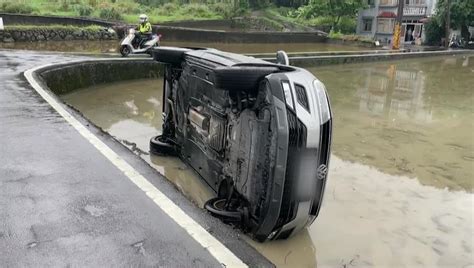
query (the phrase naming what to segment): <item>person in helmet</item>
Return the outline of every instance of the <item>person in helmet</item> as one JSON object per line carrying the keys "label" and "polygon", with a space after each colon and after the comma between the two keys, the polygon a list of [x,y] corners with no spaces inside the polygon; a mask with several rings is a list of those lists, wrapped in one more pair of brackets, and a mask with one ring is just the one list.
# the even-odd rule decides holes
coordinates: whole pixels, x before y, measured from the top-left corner
{"label": "person in helmet", "polygon": [[151,24],[148,20],[148,16],[142,13],[139,17],[139,24],[137,28],[138,32],[137,31],[136,36],[137,38],[139,47],[140,47],[146,42],[151,39],[152,33],[152,28]]}

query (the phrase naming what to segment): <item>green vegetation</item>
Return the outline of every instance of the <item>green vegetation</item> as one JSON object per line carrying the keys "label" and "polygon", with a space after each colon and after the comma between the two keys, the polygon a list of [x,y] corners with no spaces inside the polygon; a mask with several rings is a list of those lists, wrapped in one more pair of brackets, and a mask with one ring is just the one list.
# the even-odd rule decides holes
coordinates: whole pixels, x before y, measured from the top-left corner
{"label": "green vegetation", "polygon": [[3,12],[11,13],[26,14],[30,14],[36,11],[31,5],[23,4],[25,3],[15,2],[4,2],[0,4],[0,10]]}
{"label": "green vegetation", "polygon": [[346,41],[357,41],[359,42],[372,44],[374,43],[372,39],[366,37],[353,34],[343,34],[340,32],[330,32],[329,34],[329,38],[334,39],[338,39]]}
{"label": "green vegetation", "polygon": [[170,21],[187,20],[220,19],[233,16],[232,5],[228,3],[216,1],[212,4],[207,4],[207,1],[194,1],[200,3],[181,3],[186,1],[166,1],[144,0],[19,0],[14,2],[9,0],[0,0],[0,12],[43,15],[74,16],[91,17],[109,20],[125,21],[129,23],[136,23],[138,15],[142,13],[148,14],[151,22],[156,23]]}
{"label": "green vegetation", "polygon": [[445,27],[440,26],[440,25],[436,18],[432,18],[431,20],[426,23],[425,29],[426,39],[425,43],[429,45],[439,46],[443,44],[441,44],[441,40],[445,35]]}
{"label": "green vegetation", "polygon": [[159,23],[172,21],[193,20],[225,19],[238,18],[236,24],[246,28],[251,23],[253,26],[249,28],[292,31],[301,31],[315,29],[345,34],[354,34],[356,27],[356,15],[358,10],[364,6],[363,0],[19,0],[14,2],[10,0],[0,0],[0,12],[48,15],[94,17],[107,20],[124,21],[130,23],[137,23],[138,14],[144,13],[148,15],[152,23]]}
{"label": "green vegetation", "polygon": [[[460,29],[462,37],[467,40],[470,38],[468,28],[470,26],[474,26],[474,0],[450,0],[450,27],[454,29]],[[431,45],[437,45],[441,43],[441,38],[445,37],[446,25],[446,20],[447,0],[438,0],[436,8],[436,12],[427,25],[426,30],[427,43]]]}
{"label": "green vegetation", "polygon": [[366,1],[362,0],[311,0],[308,4],[300,7],[293,13],[295,17],[306,22],[307,24],[316,26],[319,25],[325,25],[333,32],[351,33],[355,32],[357,11],[366,6]]}
{"label": "green vegetation", "polygon": [[85,26],[61,25],[8,25],[4,27],[6,28],[4,29],[9,30],[15,31],[16,30],[20,31],[33,30],[31,29],[38,30],[51,30],[66,31],[70,31],[81,30],[87,32],[98,32],[104,29],[102,28],[104,27],[92,25],[94,26]]}

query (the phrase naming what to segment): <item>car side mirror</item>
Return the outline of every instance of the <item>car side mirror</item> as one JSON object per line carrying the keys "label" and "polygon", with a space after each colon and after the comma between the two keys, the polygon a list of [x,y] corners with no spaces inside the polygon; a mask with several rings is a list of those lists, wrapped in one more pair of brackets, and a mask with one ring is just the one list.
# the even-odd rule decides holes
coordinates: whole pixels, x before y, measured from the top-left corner
{"label": "car side mirror", "polygon": [[288,56],[286,52],[282,50],[281,50],[277,52],[276,57],[276,63],[282,65],[289,66],[289,60]]}

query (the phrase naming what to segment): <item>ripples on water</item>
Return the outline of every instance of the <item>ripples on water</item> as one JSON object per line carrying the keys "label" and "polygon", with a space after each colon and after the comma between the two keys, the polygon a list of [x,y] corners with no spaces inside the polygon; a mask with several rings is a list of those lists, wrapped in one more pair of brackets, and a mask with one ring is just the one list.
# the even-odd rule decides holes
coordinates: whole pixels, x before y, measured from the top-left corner
{"label": "ripples on water", "polygon": [[[277,241],[263,244],[249,242],[279,266],[296,267],[348,267],[352,266],[367,267],[462,267],[473,263],[473,197],[472,193],[474,140],[473,112],[474,57],[456,56],[361,64],[330,66],[310,69],[328,88],[334,114],[334,141],[330,175],[320,216],[309,229],[286,241]],[[179,187],[188,197],[201,206],[213,193],[186,165],[176,159],[147,156],[149,138],[159,132],[161,127],[161,82],[156,80],[140,80],[125,83],[106,85],[77,91],[62,98],[82,111],[86,117],[132,148]]]}

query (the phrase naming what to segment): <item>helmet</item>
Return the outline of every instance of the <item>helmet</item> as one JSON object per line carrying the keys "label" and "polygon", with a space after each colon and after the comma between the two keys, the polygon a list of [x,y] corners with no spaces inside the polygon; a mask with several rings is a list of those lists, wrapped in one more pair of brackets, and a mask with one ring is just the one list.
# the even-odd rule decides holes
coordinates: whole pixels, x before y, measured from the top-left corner
{"label": "helmet", "polygon": [[139,19],[140,23],[144,23],[148,21],[148,16],[145,14],[141,14],[139,17]]}

